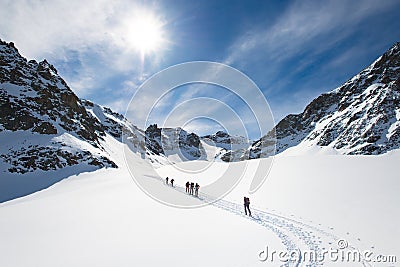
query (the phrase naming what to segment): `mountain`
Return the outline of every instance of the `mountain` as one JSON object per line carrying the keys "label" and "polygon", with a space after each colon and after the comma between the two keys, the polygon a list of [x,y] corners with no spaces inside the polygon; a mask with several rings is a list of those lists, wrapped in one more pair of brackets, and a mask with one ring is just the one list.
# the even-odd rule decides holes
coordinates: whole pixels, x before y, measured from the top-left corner
{"label": "mountain", "polygon": [[[111,136],[119,142],[125,142],[133,152],[137,153],[144,154],[148,151],[145,144],[145,132],[134,125],[129,121],[121,114],[112,111],[110,108],[101,106],[90,101],[81,99],[81,101],[87,112],[91,114],[100,124],[105,132]],[[122,140],[125,136],[126,140]],[[153,154],[149,152],[148,154]]]}
{"label": "mountain", "polygon": [[250,149],[250,158],[266,157],[272,154],[276,142],[276,154],[289,148],[300,144],[307,147],[317,146],[333,148],[342,154],[381,154],[400,147],[400,43],[396,43],[372,64],[338,88],[328,93],[322,94],[311,102],[302,113],[295,115],[288,115],[283,119],[267,134],[253,143]]}
{"label": "mountain", "polygon": [[2,145],[0,149],[0,202],[32,193],[45,188],[69,176],[102,168],[118,168],[115,158],[115,151],[111,148],[118,144],[125,143],[133,153],[138,153],[156,166],[177,162],[204,158],[199,138],[196,134],[188,133],[180,128],[166,128],[160,129],[155,125],[151,126],[145,131],[138,128],[121,115],[107,108],[77,97],[67,84],[58,74],[54,66],[44,60],[40,62],[25,59],[18,51],[12,42],[8,43],[0,40],[0,102],[1,106],[0,121],[0,140]]}
{"label": "mountain", "polygon": [[293,146],[320,147],[329,147],[343,154],[381,154],[399,147],[400,141],[400,51],[400,43],[396,44],[370,66],[338,88],[318,97],[309,104],[301,114],[287,116],[282,120],[266,135],[251,144],[243,137],[233,136],[221,131],[214,134],[200,137],[194,133],[190,133],[180,128],[160,128],[156,125],[151,125],[145,130],[139,129],[122,115],[87,100],[79,99],[59,75],[54,67],[45,60],[38,62],[22,57],[13,43],[7,43],[0,40],[0,102],[1,106],[0,123],[0,202],[32,193],[47,187],[69,176],[102,168],[117,168],[121,161],[113,147],[124,144],[157,167],[168,164],[194,160],[219,160],[229,162],[271,156],[276,149],[277,154]]}
{"label": "mountain", "polygon": [[[147,155],[151,162],[163,165],[170,163],[175,163],[193,160],[206,160],[213,161],[215,160],[228,162],[248,159],[248,149],[250,145],[249,141],[245,138],[240,136],[232,136],[220,130],[214,134],[200,137],[194,133],[189,133],[180,127],[174,128],[159,128],[156,123],[148,127],[145,132]],[[162,157],[167,157],[167,161]]]}
{"label": "mountain", "polygon": [[32,60],[28,61],[20,55],[13,43],[7,43],[0,40],[0,143],[0,202],[31,193],[44,188],[74,174],[95,170],[101,168],[117,168],[108,148],[110,140],[121,141],[123,132],[132,138],[130,146],[133,151],[141,152],[145,151],[144,138],[144,133],[128,122],[123,116],[108,109],[84,100],[79,99],[59,75],[54,67],[45,60],[38,62]]}
{"label": "mountain", "polygon": [[[71,90],[62,78],[57,74],[57,70],[45,60],[38,63],[34,60],[28,61],[19,54],[13,43],[7,43],[0,41],[0,101],[1,105],[0,124],[0,134],[4,141],[0,157],[8,164],[7,171],[17,173],[25,173],[37,170],[54,170],[73,165],[84,164],[100,167],[117,167],[105,154],[101,144],[106,132],[101,124],[92,115],[88,113],[80,100]],[[74,145],[81,142],[85,142],[84,146],[88,146],[97,153],[92,153],[80,146]]]}
{"label": "mountain", "polygon": [[150,151],[157,155],[162,155],[166,157],[174,156],[173,162],[176,162],[192,160],[202,159],[202,149],[199,136],[193,133],[189,133],[181,128],[158,128],[157,124],[153,124],[148,127],[145,132],[146,142],[146,148]]}
{"label": "mountain", "polygon": [[219,148],[215,154],[214,158],[219,159],[226,162],[239,161],[248,159],[248,149],[250,145],[250,141],[244,137],[240,136],[232,136],[227,133],[223,131],[219,131],[214,134],[200,137],[206,144]]}

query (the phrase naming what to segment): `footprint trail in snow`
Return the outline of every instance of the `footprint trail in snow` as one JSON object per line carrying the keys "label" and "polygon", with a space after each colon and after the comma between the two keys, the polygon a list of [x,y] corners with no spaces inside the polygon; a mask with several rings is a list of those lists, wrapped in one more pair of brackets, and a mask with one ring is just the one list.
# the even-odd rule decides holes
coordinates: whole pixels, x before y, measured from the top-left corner
{"label": "footprint trail in snow", "polygon": [[[345,258],[340,257],[347,254],[348,251],[361,251],[346,241],[327,231],[298,219],[292,218],[282,215],[276,214],[258,209],[252,208],[252,217],[245,215],[243,205],[222,199],[218,200],[211,196],[203,193],[199,193],[199,199],[204,202],[221,209],[252,221],[260,225],[273,232],[279,238],[286,249],[291,255],[295,255],[292,260],[284,261],[282,266],[323,266],[325,262],[331,265],[337,263],[348,263],[350,267],[355,265],[362,266],[373,266],[363,258],[354,262],[346,262]],[[328,251],[331,249],[336,250],[339,252],[334,258],[338,257],[336,261],[332,261],[329,257]],[[173,188],[182,193],[187,194],[184,187],[177,186]]]}

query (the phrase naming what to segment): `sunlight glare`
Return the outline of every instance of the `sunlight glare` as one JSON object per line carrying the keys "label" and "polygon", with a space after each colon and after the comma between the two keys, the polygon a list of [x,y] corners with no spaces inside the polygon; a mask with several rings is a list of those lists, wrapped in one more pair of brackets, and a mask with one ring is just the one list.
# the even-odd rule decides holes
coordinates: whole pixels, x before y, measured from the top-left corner
{"label": "sunlight glare", "polygon": [[143,14],[134,19],[130,24],[128,32],[128,39],[135,49],[139,50],[142,54],[146,54],[150,52],[154,52],[161,48],[164,42],[163,35],[162,24],[160,20],[150,14]]}

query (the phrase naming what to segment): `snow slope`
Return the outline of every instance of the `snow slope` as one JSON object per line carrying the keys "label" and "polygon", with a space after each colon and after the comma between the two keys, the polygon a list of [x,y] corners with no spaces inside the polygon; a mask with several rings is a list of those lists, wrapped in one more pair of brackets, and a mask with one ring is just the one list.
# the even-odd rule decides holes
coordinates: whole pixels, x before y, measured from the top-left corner
{"label": "snow slope", "polygon": [[[334,227],[336,232],[342,236],[348,238],[347,232],[357,233],[356,241],[360,237],[367,247],[378,247],[388,252],[395,253],[396,242],[400,235],[398,225],[400,221],[397,204],[400,200],[398,191],[400,185],[396,163],[400,160],[400,150],[380,156],[355,156],[333,155],[326,151],[316,155],[316,151],[309,151],[298,149],[299,151],[289,150],[276,157],[269,176],[259,191],[251,197],[255,205],[264,210],[278,210],[283,213],[311,219],[328,227]],[[238,186],[225,198],[239,203],[251,184],[252,174],[250,170]],[[180,177],[174,166],[167,166],[162,168],[164,173],[173,173],[180,184],[183,184],[187,176]],[[202,185],[210,183],[207,176],[203,179],[198,175],[191,178]],[[258,160],[247,161],[249,170]],[[230,163],[231,164],[246,164],[246,162]],[[385,227],[375,228],[377,224]],[[216,170],[221,168],[215,167]]]}
{"label": "snow slope", "polygon": [[[49,188],[26,197],[0,204],[0,266],[185,266],[189,264],[195,266],[281,266],[283,262],[260,262],[257,254],[266,247],[280,251],[288,248],[303,251],[310,249],[320,250],[336,245],[337,240],[344,239],[349,242],[350,247],[362,250],[369,249],[378,254],[400,256],[396,240],[400,238],[398,205],[400,198],[396,164],[400,157],[399,151],[380,156],[307,155],[295,156],[283,153],[276,158],[269,177],[260,190],[251,196],[254,219],[244,216],[241,202],[250,185],[252,165],[263,159],[228,164],[248,164],[249,172],[232,192],[223,200],[199,209],[179,209],[163,205],[144,194],[133,181],[125,168],[99,170],[70,177]],[[201,194],[199,199],[186,195],[181,187],[188,177],[174,173],[172,165],[156,169],[176,179],[178,187],[172,188],[163,184],[163,177],[150,176],[149,180],[153,185],[177,198],[187,198],[194,203],[203,201],[212,203],[212,197]],[[123,160],[121,143],[110,137],[108,150],[111,159],[121,166]],[[139,175],[148,175],[154,172],[153,168],[137,154],[131,154],[131,158]],[[390,264],[347,263],[325,262],[324,266],[394,266]],[[294,262],[288,266],[307,266],[299,262]],[[201,184],[208,178],[199,176],[197,181]],[[197,164],[194,162],[184,162],[176,165]],[[321,266],[318,262],[311,266]]]}
{"label": "snow slope", "polygon": [[[245,266],[258,264],[257,251],[262,248],[267,240],[278,247],[283,248],[278,239],[271,233],[247,220],[239,220],[235,215],[225,214],[210,206],[199,209],[179,209],[168,207],[149,198],[134,184],[126,169],[104,169],[71,177],[47,189],[29,196],[1,204],[0,209],[0,266],[185,266],[189,263],[194,266]],[[143,174],[150,172],[148,163],[136,155],[132,155]],[[154,186],[170,191],[180,197],[188,197],[155,180]],[[120,164],[121,158],[117,152],[113,159]],[[114,143],[115,151],[123,149],[118,143]]]}
{"label": "snow slope", "polygon": [[214,158],[220,160],[227,162],[231,162],[244,160],[249,159],[249,148],[251,145],[251,141],[246,139],[245,137],[239,136],[232,136],[227,133],[223,131],[219,131],[214,134],[201,137],[203,142],[210,146],[215,146],[215,151]]}
{"label": "snow slope", "polygon": [[[99,168],[96,164],[95,158],[106,159],[108,155],[105,151],[94,147],[88,143],[67,132],[57,135],[39,135],[26,131],[10,132],[4,131],[0,133],[0,153],[4,159],[6,155],[8,160],[14,164],[12,165],[0,159],[0,168],[1,172],[0,183],[0,203],[5,201],[30,194],[48,187],[53,184],[74,174],[85,172],[93,171]],[[25,168],[24,160],[28,157],[32,158],[27,162],[31,162],[40,157],[44,159],[43,162],[35,163],[40,167],[47,168],[47,171],[39,169],[22,174],[17,172],[11,172],[7,171],[11,166],[16,169]],[[79,161],[79,164],[71,166],[70,162],[74,163]],[[56,167],[51,167],[52,163]]]}

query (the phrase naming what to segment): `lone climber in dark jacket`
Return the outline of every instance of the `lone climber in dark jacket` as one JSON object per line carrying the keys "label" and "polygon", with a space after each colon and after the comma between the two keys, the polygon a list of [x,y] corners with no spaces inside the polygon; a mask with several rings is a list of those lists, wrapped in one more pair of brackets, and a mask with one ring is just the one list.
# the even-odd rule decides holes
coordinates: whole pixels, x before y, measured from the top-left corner
{"label": "lone climber in dark jacket", "polygon": [[248,197],[244,197],[244,206],[246,216],[247,214],[247,210],[249,214],[249,216],[251,216],[251,212],[249,207],[250,203],[250,199]]}
{"label": "lone climber in dark jacket", "polygon": [[190,183],[188,180],[185,185],[186,185],[186,193],[189,193]]}

